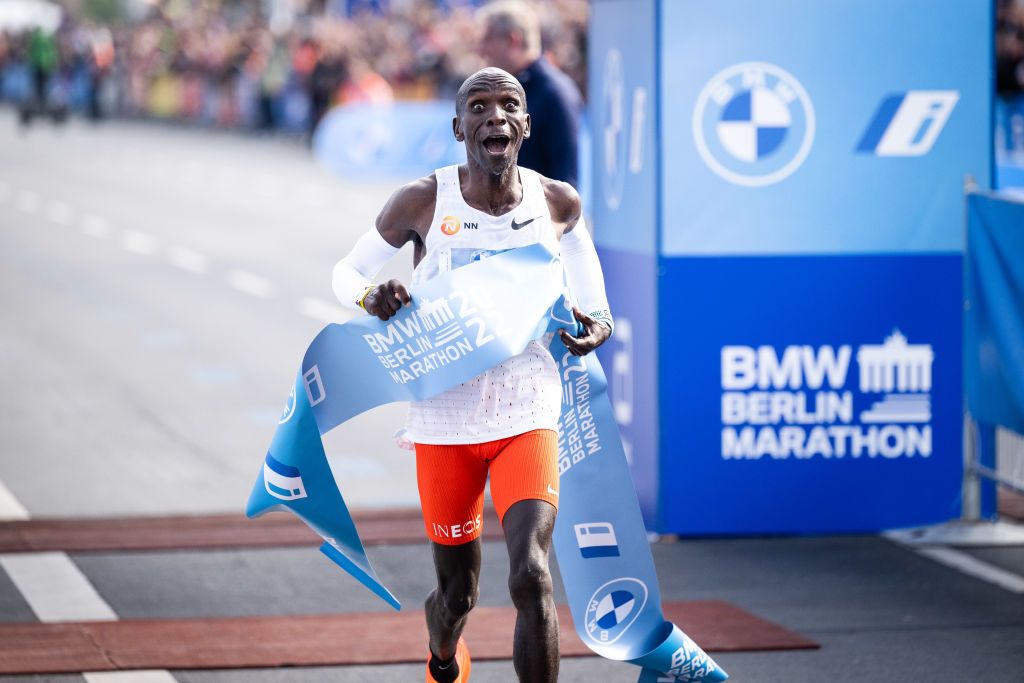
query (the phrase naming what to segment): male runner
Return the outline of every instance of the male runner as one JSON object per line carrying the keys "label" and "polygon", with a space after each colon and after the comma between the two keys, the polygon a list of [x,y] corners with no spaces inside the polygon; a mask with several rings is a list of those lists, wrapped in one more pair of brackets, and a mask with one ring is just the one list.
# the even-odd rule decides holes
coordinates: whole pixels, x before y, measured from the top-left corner
{"label": "male runner", "polygon": [[[520,680],[536,683],[554,682],[558,673],[558,626],[547,559],[558,504],[557,427],[562,394],[555,362],[540,341],[534,339],[523,352],[433,399],[411,403],[408,429],[415,444],[418,484],[427,534],[431,541],[438,584],[425,603],[430,638],[426,682],[447,683],[469,680],[470,657],[461,634],[478,595],[484,486],[490,473],[492,498],[504,531],[510,559],[509,593],[518,612],[512,658]],[[609,338],[612,327],[600,265],[582,217],[579,197],[572,187],[516,165],[520,144],[531,132],[522,85],[506,71],[488,67],[467,78],[458,92],[453,127],[456,139],[466,144],[467,164],[443,168],[401,188],[390,198],[371,229],[334,269],[333,287],[338,298],[386,321],[411,300],[408,289],[396,279],[376,286],[369,281],[406,242],[414,243],[414,285],[438,274],[501,251],[540,242],[560,250],[571,289],[579,304],[574,313],[586,330],[577,338],[560,329],[561,338],[572,353],[584,356]]]}

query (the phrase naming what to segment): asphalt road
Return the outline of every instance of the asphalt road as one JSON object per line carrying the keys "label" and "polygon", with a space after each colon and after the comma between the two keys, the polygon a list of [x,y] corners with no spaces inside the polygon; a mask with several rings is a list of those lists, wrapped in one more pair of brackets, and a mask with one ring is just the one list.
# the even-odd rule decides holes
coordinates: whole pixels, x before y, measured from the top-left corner
{"label": "asphalt road", "polygon": [[[306,150],[290,142],[146,124],[43,126],[19,133],[11,112],[0,108],[0,372],[0,520],[241,512],[303,351],[325,321],[346,319],[330,292],[330,267],[370,225],[393,185],[337,180],[311,162]],[[1024,588],[1015,591],[1012,576],[1024,583],[1024,546],[970,549],[959,552],[1008,574],[1010,589],[963,573],[883,538],[870,537],[690,540],[653,546],[665,600],[722,599],[818,641],[821,650],[715,655],[737,682],[967,681],[1024,682]],[[388,609],[309,548],[76,554],[47,559],[79,575],[108,613],[123,619],[357,612]],[[331,466],[351,507],[408,507],[417,504],[411,455],[393,446],[390,436],[404,422],[404,405],[370,412],[331,433],[325,441]],[[155,677],[86,677],[85,681],[276,682],[422,681],[422,666],[398,666],[271,670],[158,672]],[[372,548],[370,555],[384,580],[408,604],[420,603],[433,581],[426,544]],[[0,622],[44,621],[17,562],[0,555]],[[594,658],[564,661],[563,683],[635,681],[634,669]],[[481,605],[510,605],[505,587],[507,560],[501,543],[487,543]],[[488,683],[514,681],[510,662],[476,664],[473,681]],[[81,675],[0,678],[6,681],[82,681]],[[410,258],[404,253],[386,273],[408,278]]]}
{"label": "asphalt road", "polygon": [[[0,289],[8,295],[0,312],[0,368],[8,390],[0,425],[6,443],[0,458],[0,478],[34,517],[233,511],[243,506],[307,344],[327,321],[348,319],[329,289],[332,266],[370,225],[392,187],[342,183],[312,163],[306,150],[295,144],[212,133],[123,124],[92,128],[74,122],[66,129],[34,128],[19,136],[9,111],[0,120]],[[379,409],[330,433],[326,449],[351,505],[359,507],[417,504],[409,453],[396,448],[390,437],[404,422],[404,405]],[[412,259],[399,255],[394,273],[408,276]]]}

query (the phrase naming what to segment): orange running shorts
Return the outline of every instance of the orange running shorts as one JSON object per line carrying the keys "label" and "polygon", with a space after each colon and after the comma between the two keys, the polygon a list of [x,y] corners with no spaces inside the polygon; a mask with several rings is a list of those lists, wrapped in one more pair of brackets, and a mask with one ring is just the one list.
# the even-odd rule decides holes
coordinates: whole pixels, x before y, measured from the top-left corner
{"label": "orange running shorts", "polygon": [[557,508],[559,483],[557,434],[554,430],[540,429],[498,440],[476,444],[441,445],[415,444],[417,480],[427,536],[431,540],[442,545],[458,545],[467,543],[479,537],[482,531],[484,489],[489,472],[491,493],[499,520],[503,520],[505,513],[514,503],[528,499],[544,500]]}

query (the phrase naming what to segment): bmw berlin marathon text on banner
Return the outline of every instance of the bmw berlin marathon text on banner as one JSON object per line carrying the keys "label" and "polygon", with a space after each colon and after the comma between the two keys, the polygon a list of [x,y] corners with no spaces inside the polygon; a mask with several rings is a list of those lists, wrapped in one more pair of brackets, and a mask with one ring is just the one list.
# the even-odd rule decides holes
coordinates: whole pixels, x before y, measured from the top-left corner
{"label": "bmw berlin marathon text on banner", "polygon": [[[940,522],[959,515],[962,468],[962,270],[965,178],[987,188],[991,181],[991,7],[985,2],[947,3],[939,13],[929,1],[861,1],[766,3],[756,0],[723,3],[595,1],[591,27],[596,239],[613,291],[630,292],[614,305],[617,317],[632,322],[627,374],[610,385],[612,403],[629,405],[620,428],[634,440],[633,466],[647,523],[661,532],[726,533],[865,531]],[[638,455],[638,442],[658,455]],[[637,116],[637,92],[647,107]]]}

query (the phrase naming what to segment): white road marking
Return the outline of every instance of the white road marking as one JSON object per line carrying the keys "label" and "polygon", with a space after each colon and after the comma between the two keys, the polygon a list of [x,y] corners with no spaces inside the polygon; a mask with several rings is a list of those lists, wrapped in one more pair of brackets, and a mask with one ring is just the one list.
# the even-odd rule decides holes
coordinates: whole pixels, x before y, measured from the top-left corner
{"label": "white road marking", "polygon": [[176,267],[197,274],[205,274],[209,269],[209,261],[206,256],[197,252],[181,247],[171,247],[168,251],[167,257],[169,262]]}
{"label": "white road marking", "polygon": [[[40,621],[46,622],[118,620],[116,614],[66,553],[59,552],[44,553],[0,554],[0,566],[21,593]],[[142,670],[134,671],[82,673],[87,683],[176,683],[176,678],[167,670]],[[30,519],[30,513],[0,480],[0,521],[21,521]],[[87,215],[81,219],[82,233],[97,239],[108,239],[112,233],[109,223],[99,216]],[[156,246],[153,237],[129,230],[123,237],[123,247],[139,253],[152,253]],[[47,208],[47,217],[56,224],[69,225],[73,222],[73,212],[70,206],[62,202],[51,202]],[[36,193],[23,189],[17,196],[17,208],[26,213],[33,213],[39,209],[40,199]],[[11,196],[11,186],[0,181],[0,204]],[[185,257],[184,261],[195,264],[197,259]]]}
{"label": "white road marking", "polygon": [[1014,573],[985,562],[959,550],[942,546],[913,548],[916,552],[933,560],[968,575],[995,585],[1017,594],[1024,594],[1024,578]]}
{"label": "white road marking", "polygon": [[97,672],[82,674],[87,683],[177,683],[177,681],[169,671],[163,670],[138,670],[132,671]]}
{"label": "white road marking", "polygon": [[121,245],[125,250],[142,255],[152,255],[157,249],[156,241],[151,235],[133,230],[127,230],[122,234]]}
{"label": "white road marking", "polygon": [[321,299],[311,298],[302,298],[299,302],[299,312],[304,315],[318,321],[326,323],[344,323],[356,317],[357,312],[346,309],[339,305]]}
{"label": "white road marking", "polygon": [[29,519],[29,514],[27,510],[6,486],[0,480],[0,521],[6,521],[25,520]]}
{"label": "white road marking", "polygon": [[106,220],[98,216],[92,215],[85,215],[82,220],[81,229],[84,234],[97,239],[105,239],[109,238],[111,231],[110,225]]}
{"label": "white road marking", "polygon": [[93,586],[66,554],[61,552],[43,552],[0,555],[0,564],[17,587],[40,621],[49,623],[71,621],[102,621],[117,620],[116,614],[97,592]]}
{"label": "white road marking", "polygon": [[27,190],[22,190],[18,193],[17,202],[17,208],[26,213],[33,213],[38,209],[39,201],[39,196],[34,192]]}
{"label": "white road marking", "polygon": [[238,291],[260,298],[271,298],[275,291],[276,287],[270,280],[243,270],[232,270],[227,273],[226,278],[228,285]]}
{"label": "white road marking", "polygon": [[64,202],[54,201],[48,205],[47,212],[47,216],[51,221],[60,225],[71,225],[73,213],[70,206]]}

